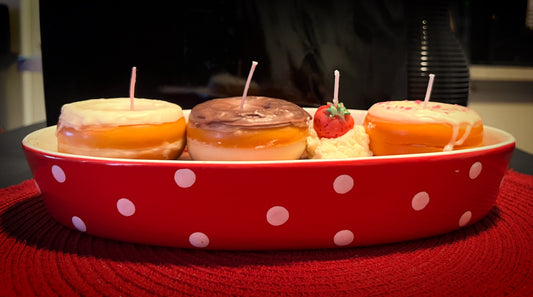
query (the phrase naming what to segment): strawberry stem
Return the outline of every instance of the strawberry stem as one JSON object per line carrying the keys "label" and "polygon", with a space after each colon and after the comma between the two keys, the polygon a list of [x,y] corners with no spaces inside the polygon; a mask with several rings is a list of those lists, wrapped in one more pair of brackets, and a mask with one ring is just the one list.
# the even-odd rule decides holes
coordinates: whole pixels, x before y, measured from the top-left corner
{"label": "strawberry stem", "polygon": [[343,103],[334,104],[330,102],[328,102],[328,108],[326,109],[328,116],[328,117],[333,118],[336,116],[340,117],[343,121],[345,120],[345,116],[348,115],[350,115],[350,112],[344,107]]}

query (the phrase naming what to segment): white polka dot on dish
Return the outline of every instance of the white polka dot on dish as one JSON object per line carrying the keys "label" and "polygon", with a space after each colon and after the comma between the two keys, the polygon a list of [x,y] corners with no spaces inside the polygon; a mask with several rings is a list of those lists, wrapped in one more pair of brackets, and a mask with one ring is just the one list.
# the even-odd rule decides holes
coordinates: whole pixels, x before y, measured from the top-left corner
{"label": "white polka dot on dish", "polygon": [[209,239],[207,235],[201,232],[194,232],[196,233],[192,233],[189,237],[189,241],[192,246],[199,248],[204,248],[208,246],[209,244]]}
{"label": "white polka dot on dish", "polygon": [[458,223],[460,227],[463,227],[467,225],[470,221],[472,217],[472,215],[471,211],[466,211],[466,212],[462,214],[460,218]]}
{"label": "white polka dot on dish", "polygon": [[476,179],[480,174],[482,170],[482,165],[480,162],[476,162],[470,167],[469,174],[470,179]]}
{"label": "white polka dot on dish", "polygon": [[343,194],[347,193],[353,189],[354,185],[354,181],[352,177],[348,175],[340,175],[334,180],[333,184],[333,188],[335,192],[339,194]]}
{"label": "white polka dot on dish", "polygon": [[117,209],[121,215],[122,214],[124,216],[131,216],[135,213],[136,209],[134,203],[128,199],[124,198],[122,198],[117,201]]}
{"label": "white polka dot on dish", "polygon": [[66,177],[65,173],[62,168],[56,165],[53,165],[51,169],[52,174],[55,180],[60,183],[64,183],[66,179]]}
{"label": "white polka dot on dish", "polygon": [[175,182],[179,187],[184,188],[188,188],[192,186],[195,182],[196,180],[196,176],[194,172],[192,170],[188,169],[179,169],[175,172],[174,177]]}
{"label": "white polka dot on dish", "polygon": [[83,220],[77,216],[73,216],[71,220],[72,220],[72,223],[76,229],[82,232],[86,232],[86,226]]}
{"label": "white polka dot on dish", "polygon": [[268,210],[266,216],[268,223],[272,225],[273,226],[279,226],[284,224],[288,221],[289,217],[289,213],[287,209],[281,206],[274,206]]}
{"label": "white polka dot on dish", "polygon": [[338,231],[334,236],[333,240],[335,245],[340,246],[346,246],[350,244],[354,241],[354,235],[352,231],[348,230],[340,230],[342,231]]}
{"label": "white polka dot on dish", "polygon": [[430,200],[429,194],[427,192],[423,191],[422,191],[418,193],[412,198],[411,205],[414,210],[417,211],[423,210],[428,204]]}

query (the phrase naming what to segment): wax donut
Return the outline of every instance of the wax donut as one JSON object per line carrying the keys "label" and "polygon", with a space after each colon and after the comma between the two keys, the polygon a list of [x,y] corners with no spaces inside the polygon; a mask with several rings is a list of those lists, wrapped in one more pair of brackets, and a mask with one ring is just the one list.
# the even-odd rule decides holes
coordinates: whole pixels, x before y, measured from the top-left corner
{"label": "wax donut", "polygon": [[481,146],[483,142],[483,124],[479,115],[473,110],[463,106],[437,102],[411,101],[389,101],[376,103],[368,111],[363,124],[370,139],[370,148],[375,156],[449,151]]}
{"label": "wax donut", "polygon": [[110,99],[93,99],[65,104],[62,108],[56,131],[59,152],[100,157],[143,159],[176,159],[183,151],[186,141],[186,121],[180,106],[166,101],[149,99],[135,99],[135,108],[130,110],[130,98],[112,98]]}
{"label": "wax donut", "polygon": [[305,110],[293,103],[280,99],[265,97],[247,96],[241,110],[241,97],[219,98],[210,100],[194,106],[190,113],[187,128],[187,151],[194,160],[227,161],[276,160],[284,160],[299,159],[305,151],[309,123],[311,116]]}

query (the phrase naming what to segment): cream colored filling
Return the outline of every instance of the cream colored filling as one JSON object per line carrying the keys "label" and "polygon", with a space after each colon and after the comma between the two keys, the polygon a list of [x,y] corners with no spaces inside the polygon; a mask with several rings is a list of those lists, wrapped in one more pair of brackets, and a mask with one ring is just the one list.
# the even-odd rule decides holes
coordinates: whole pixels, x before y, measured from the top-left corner
{"label": "cream colored filling", "polygon": [[307,139],[307,153],[310,159],[338,159],[364,157],[372,156],[372,153],[369,148],[369,137],[362,125],[355,125],[353,129],[352,129],[342,136],[335,138],[319,138],[315,130],[311,127],[309,130],[309,135]]}
{"label": "cream colored filling", "polygon": [[161,156],[157,159],[169,159],[179,151],[183,150],[185,143],[184,139],[180,139],[171,143],[165,142],[160,145],[151,147],[131,148],[126,149],[106,148],[98,148],[87,146],[81,146],[64,143],[59,144],[59,151],[75,154],[109,158],[118,158],[135,159],[139,156]]}
{"label": "cream colored filling", "polygon": [[206,161],[258,161],[281,160],[293,160],[300,159],[305,151],[306,144],[306,140],[304,137],[303,139],[289,144],[266,148],[265,147],[253,148],[234,148],[218,147],[207,143],[194,140],[189,140],[187,144],[188,152],[192,159]]}

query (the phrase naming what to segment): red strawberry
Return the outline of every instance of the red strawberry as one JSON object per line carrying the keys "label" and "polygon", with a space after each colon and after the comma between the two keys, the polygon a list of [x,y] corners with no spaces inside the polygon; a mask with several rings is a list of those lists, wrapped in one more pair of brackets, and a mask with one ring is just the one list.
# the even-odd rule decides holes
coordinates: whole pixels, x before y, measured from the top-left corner
{"label": "red strawberry", "polygon": [[342,103],[335,105],[332,103],[328,102],[327,105],[320,106],[317,110],[314,116],[313,125],[314,128],[317,133],[318,137],[325,138],[336,138],[342,136],[354,127],[354,120],[347,109],[346,109]]}

